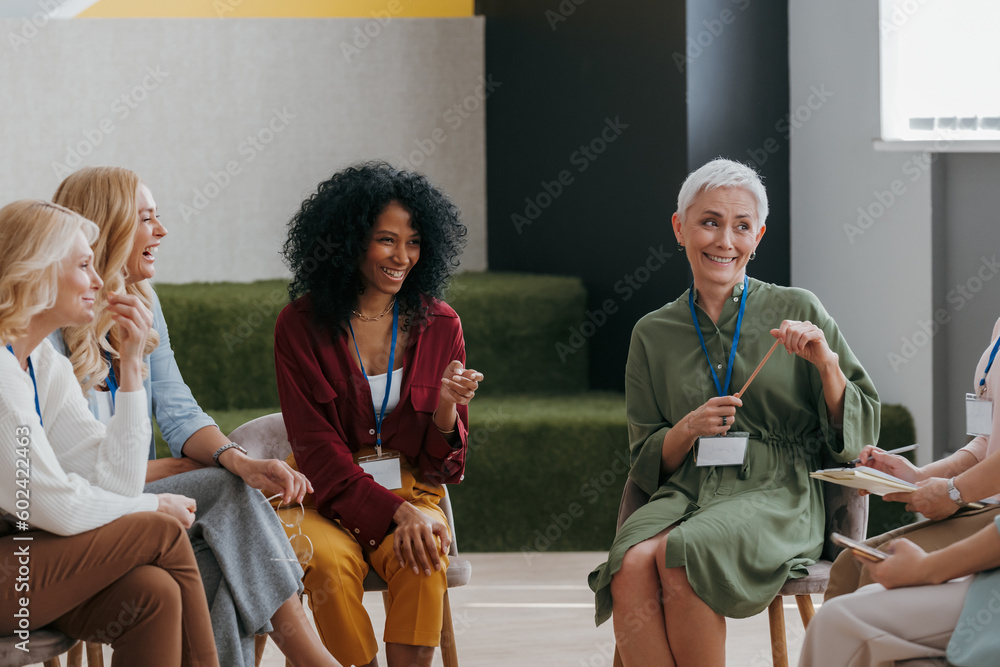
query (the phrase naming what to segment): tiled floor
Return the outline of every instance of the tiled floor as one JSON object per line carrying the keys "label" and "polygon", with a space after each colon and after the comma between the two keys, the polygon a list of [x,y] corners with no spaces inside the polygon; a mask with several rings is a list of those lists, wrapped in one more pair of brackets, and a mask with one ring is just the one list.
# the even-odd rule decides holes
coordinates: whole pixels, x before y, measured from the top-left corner
{"label": "tiled floor", "polygon": [[[451,596],[460,663],[464,667],[611,667],[613,647],[611,622],[595,628],[593,620],[593,596],[586,584],[586,575],[605,558],[603,553],[554,553],[534,554],[529,560],[520,553],[481,554],[463,554],[473,565],[472,583],[468,586],[451,590]],[[765,667],[771,664],[767,612],[750,619],[728,621],[727,664],[736,667]],[[786,623],[791,665],[797,663],[803,632],[794,600],[786,601]],[[366,604],[376,628],[381,628],[384,619],[380,594],[368,594]],[[270,641],[263,662],[264,667],[284,667],[284,659]],[[440,656],[436,655],[434,665],[441,666]],[[818,605],[821,601],[818,595],[813,602]]]}

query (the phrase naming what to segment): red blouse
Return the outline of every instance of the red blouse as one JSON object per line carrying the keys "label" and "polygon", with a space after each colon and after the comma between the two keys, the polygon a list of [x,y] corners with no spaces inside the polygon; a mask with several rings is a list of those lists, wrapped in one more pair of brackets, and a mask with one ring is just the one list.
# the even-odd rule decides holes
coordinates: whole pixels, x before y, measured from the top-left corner
{"label": "red blouse", "polygon": [[[286,430],[299,469],[312,482],[318,512],[329,519],[337,519],[367,548],[378,544],[391,529],[393,515],[403,499],[378,484],[353,461],[352,452],[375,445],[375,414],[370,387],[350,353],[348,335],[335,338],[314,323],[310,295],[306,294],[284,308],[276,321],[275,340],[277,384]],[[433,423],[432,415],[438,404],[442,374],[452,359],[465,363],[465,348],[460,320],[454,310],[444,302],[430,301],[427,322],[411,331],[404,357],[404,369],[399,404],[382,422],[382,446],[402,452],[430,484],[458,483],[463,477],[468,441],[468,406],[457,405],[459,443],[454,449]]]}

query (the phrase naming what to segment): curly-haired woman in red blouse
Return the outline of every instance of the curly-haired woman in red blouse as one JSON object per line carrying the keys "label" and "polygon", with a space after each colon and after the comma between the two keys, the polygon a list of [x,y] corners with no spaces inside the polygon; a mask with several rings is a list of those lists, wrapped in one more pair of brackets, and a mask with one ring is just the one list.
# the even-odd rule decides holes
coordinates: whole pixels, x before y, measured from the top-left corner
{"label": "curly-haired woman in red blouse", "polygon": [[454,310],[440,300],[466,234],[454,205],[422,176],[372,162],[341,171],[321,184],[292,220],[283,253],[294,275],[289,294],[295,300],[279,314],[275,335],[277,382],[286,427],[296,465],[315,486],[300,528],[313,541],[315,554],[305,569],[305,585],[321,637],[332,654],[345,665],[377,665],[375,636],[362,602],[364,576],[371,567],[388,582],[390,600],[384,636],[388,666],[429,665],[440,636],[450,537],[444,515],[438,504],[444,493],[441,485],[462,480],[467,446],[469,403],[484,375],[465,366],[465,348],[460,320]]}

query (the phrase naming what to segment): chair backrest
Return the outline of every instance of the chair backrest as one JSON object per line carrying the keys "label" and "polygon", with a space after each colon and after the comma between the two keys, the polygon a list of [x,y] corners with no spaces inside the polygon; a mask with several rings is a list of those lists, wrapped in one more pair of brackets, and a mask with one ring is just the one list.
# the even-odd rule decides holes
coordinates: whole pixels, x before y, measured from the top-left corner
{"label": "chair backrest", "polygon": [[827,482],[822,482],[824,489],[824,498],[826,514],[825,539],[822,559],[833,561],[842,549],[830,540],[830,534],[836,532],[855,540],[862,541],[866,538],[869,507],[869,496],[860,496],[857,489]]}
{"label": "chair backrest", "polygon": [[[291,454],[291,448],[281,412],[263,416],[250,421],[238,427],[228,436],[232,441],[244,447],[250,457],[261,459],[276,458],[283,461]],[[439,505],[445,515],[452,538],[448,556],[458,556],[457,538],[450,499],[446,485],[443,485],[444,496]]]}
{"label": "chair backrest", "polygon": [[[841,549],[828,538],[832,532],[837,532],[849,538],[861,541],[865,540],[868,518],[868,496],[860,496],[856,489],[835,484],[824,482],[823,487],[826,514],[824,547],[820,558],[833,561]],[[629,477],[625,485],[620,505],[617,525],[619,529],[626,519],[637,509],[648,502],[649,496]]]}

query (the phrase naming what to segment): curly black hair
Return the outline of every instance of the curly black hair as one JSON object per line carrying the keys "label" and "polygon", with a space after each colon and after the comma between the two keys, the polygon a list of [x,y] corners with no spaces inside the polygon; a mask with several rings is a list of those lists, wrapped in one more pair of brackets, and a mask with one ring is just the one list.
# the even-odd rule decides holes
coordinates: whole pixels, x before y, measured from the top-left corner
{"label": "curly black hair", "polygon": [[426,297],[442,299],[450,277],[456,268],[467,230],[460,221],[458,208],[422,175],[397,169],[384,162],[374,161],[348,167],[318,185],[317,192],[304,201],[288,226],[288,236],[281,253],[294,275],[288,289],[293,300],[307,293],[311,294],[315,322],[336,337],[340,335],[364,288],[359,268],[360,261],[370,242],[371,230],[377,218],[391,202],[396,202],[410,214],[413,227],[420,235],[420,258],[407,277],[397,296],[408,326],[423,324],[427,313]]}

